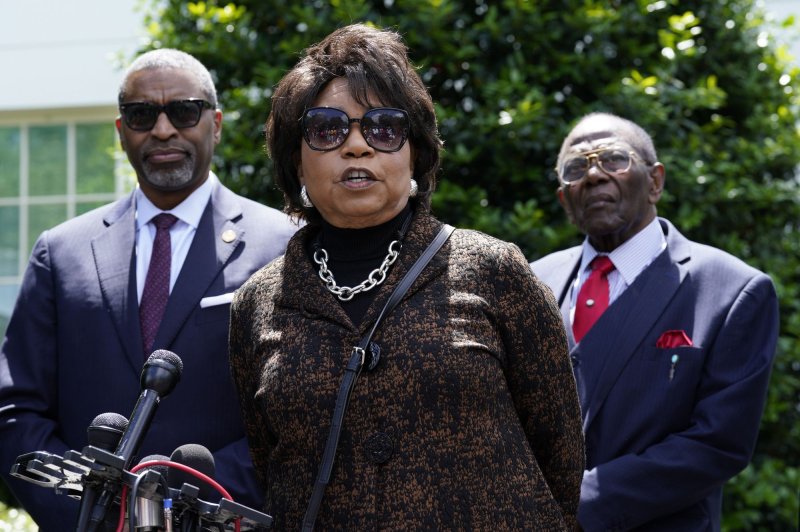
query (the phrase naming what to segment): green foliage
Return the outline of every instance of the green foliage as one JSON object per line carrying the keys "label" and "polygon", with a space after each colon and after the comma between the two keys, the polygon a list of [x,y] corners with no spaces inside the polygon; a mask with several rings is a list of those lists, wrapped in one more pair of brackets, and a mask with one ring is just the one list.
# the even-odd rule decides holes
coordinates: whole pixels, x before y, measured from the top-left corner
{"label": "green foliage", "polygon": [[0,502],[0,532],[5,532],[34,531],[38,529],[33,521],[27,513],[19,509]]}
{"label": "green foliage", "polygon": [[162,0],[152,3],[148,20],[152,47],[177,47],[193,54],[210,67],[216,79],[225,116],[223,138],[215,162],[220,178],[239,192],[272,205],[281,205],[264,151],[263,124],[269,111],[272,87],[296,61],[301,51],[339,26],[357,21],[395,28],[405,36],[411,54],[433,95],[446,150],[433,210],[442,219],[462,227],[474,227],[519,244],[530,260],[579,241],[579,235],[568,223],[555,198],[556,181],[552,170],[561,142],[575,120],[589,111],[602,110],[630,117],[652,134],[667,172],[666,192],[658,208],[690,237],[727,250],[774,276],[781,300],[781,338],[759,442],[752,464],[727,486],[724,507],[725,530],[790,530],[797,526],[800,452],[800,254],[798,184],[795,173],[800,157],[798,68],[788,65],[785,50],[778,48],[754,0],[609,0],[391,0],[371,1],[359,0],[243,0],[236,2]]}
{"label": "green foliage", "polygon": [[214,71],[226,115],[224,139],[216,162],[222,179],[244,194],[280,206],[263,148],[262,127],[269,110],[271,89],[305,49],[337,27],[357,21],[395,28],[405,36],[410,52],[433,95],[446,151],[433,209],[440,218],[463,227],[473,227],[519,244],[530,260],[579,241],[580,235],[569,225],[556,200],[553,167],[562,140],[577,117],[597,109],[633,118],[651,133],[667,170],[667,190],[658,208],[690,237],[728,250],[774,277],[781,300],[781,339],[757,450],[751,466],[727,485],[725,504],[725,530],[790,529],[797,525],[800,452],[800,278],[800,253],[798,187],[795,170],[800,160],[798,68],[789,65],[785,51],[775,45],[770,29],[753,0],[683,1],[507,0],[301,1],[253,0],[189,3],[173,0],[159,3],[151,18],[152,47],[172,45],[194,54]]}

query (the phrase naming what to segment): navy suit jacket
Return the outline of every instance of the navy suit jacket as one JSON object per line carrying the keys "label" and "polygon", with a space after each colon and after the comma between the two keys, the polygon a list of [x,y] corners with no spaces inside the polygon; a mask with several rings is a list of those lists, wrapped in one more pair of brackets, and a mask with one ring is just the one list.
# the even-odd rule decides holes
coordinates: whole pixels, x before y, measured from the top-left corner
{"label": "navy suit jacket", "polygon": [[[17,455],[41,449],[60,455],[68,449],[81,450],[87,443],[87,428],[98,413],[113,412],[129,417],[140,393],[140,376],[146,356],[142,349],[135,275],[135,209],[132,195],[46,230],[36,241],[0,354],[0,473],[43,530],[65,530],[74,527],[79,503],[55,492],[8,476]],[[153,454],[170,455],[175,448],[186,443],[202,444],[214,453],[217,480],[240,503],[260,508],[264,500],[252,470],[237,398],[229,370],[227,348],[230,303],[201,307],[202,298],[233,293],[251,274],[284,252],[286,243],[297,227],[285,214],[238,196],[218,183],[201,218],[185,262],[173,288],[153,349],[168,349],[182,358],[184,368],[179,384],[160,402],[137,457]]]}
{"label": "navy suit jacket", "polygon": [[[659,218],[668,246],[609,307],[577,346],[570,331],[568,290],[580,264],[581,246],[554,253],[530,264],[535,274],[548,284],[562,305],[581,404],[587,456],[578,515],[583,530],[719,531],[722,485],[747,465],[753,452],[765,400],[778,331],[778,304],[773,284],[766,275],[725,252],[687,240],[667,221]],[[694,345],[674,348],[657,348],[657,340],[667,331],[684,331]],[[678,355],[673,369],[673,355]]]}

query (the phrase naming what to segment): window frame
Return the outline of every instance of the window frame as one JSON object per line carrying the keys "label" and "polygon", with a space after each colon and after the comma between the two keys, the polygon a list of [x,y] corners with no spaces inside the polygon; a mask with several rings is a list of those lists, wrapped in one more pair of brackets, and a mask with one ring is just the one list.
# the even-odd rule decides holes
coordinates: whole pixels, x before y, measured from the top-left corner
{"label": "window frame", "polygon": [[[15,207],[19,208],[17,275],[0,275],[0,287],[15,286],[17,294],[30,256],[31,248],[30,244],[38,235],[30,235],[30,208],[41,205],[66,205],[66,221],[79,214],[78,208],[79,204],[88,202],[109,203],[130,193],[136,183],[135,175],[120,145],[115,130],[113,143],[114,147],[114,191],[98,193],[77,193],[77,186],[77,125],[113,124],[118,114],[116,105],[90,108],[31,110],[0,112],[0,128],[18,128],[20,149],[18,195],[0,197],[0,207]],[[31,196],[29,191],[30,177],[30,129],[39,126],[61,126],[66,128],[66,192],[62,194]]]}

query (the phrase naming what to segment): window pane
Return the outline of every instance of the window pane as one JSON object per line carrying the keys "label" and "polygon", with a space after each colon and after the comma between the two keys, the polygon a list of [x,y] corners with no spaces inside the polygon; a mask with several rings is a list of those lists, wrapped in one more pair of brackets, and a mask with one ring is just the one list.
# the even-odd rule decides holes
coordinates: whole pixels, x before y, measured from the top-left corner
{"label": "window pane", "polygon": [[57,204],[53,205],[31,205],[29,208],[29,230],[28,235],[29,241],[26,253],[29,254],[38,236],[45,230],[53,227],[66,220],[67,209],[65,204]]}
{"label": "window pane", "polygon": [[11,285],[0,285],[0,338],[4,337],[8,322],[16,300],[19,289],[18,285],[15,284]]}
{"label": "window pane", "polygon": [[31,127],[29,131],[29,156],[30,162],[29,169],[29,192],[31,196],[46,195],[57,195],[66,193],[67,175],[67,140],[66,126],[41,126]]}
{"label": "window pane", "polygon": [[114,160],[115,138],[114,126],[110,124],[80,124],[76,126],[77,162],[77,181],[76,188],[78,194],[91,193],[114,192]]}
{"label": "window pane", "polygon": [[19,207],[0,207],[0,276],[15,276],[19,275],[18,269],[19,253]]}
{"label": "window pane", "polygon": [[5,127],[0,129],[0,197],[14,197],[19,195],[20,150],[20,130],[15,127]]}

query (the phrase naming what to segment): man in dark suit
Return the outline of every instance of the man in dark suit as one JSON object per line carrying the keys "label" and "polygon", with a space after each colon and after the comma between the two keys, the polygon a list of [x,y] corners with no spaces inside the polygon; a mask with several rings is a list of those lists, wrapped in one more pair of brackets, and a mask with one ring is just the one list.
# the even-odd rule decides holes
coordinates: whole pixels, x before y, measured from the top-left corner
{"label": "man in dark suit", "polygon": [[582,118],[563,142],[557,167],[560,183],[558,197],[569,218],[587,236],[582,245],[549,255],[531,264],[533,271],[551,287],[562,306],[581,403],[587,455],[578,516],[583,530],[711,531],[720,529],[722,485],[748,464],[755,444],[778,334],[778,308],[774,286],[767,276],[725,252],[685,239],[669,221],[656,216],[656,205],[664,188],[665,168],[657,159],[651,138],[640,126],[617,116],[597,113]]}
{"label": "man in dark suit", "polygon": [[[228,363],[227,348],[229,305],[234,291],[255,271],[284,252],[286,243],[297,227],[286,215],[241,197],[224,187],[210,170],[213,151],[221,136],[222,114],[217,107],[216,91],[208,70],[192,56],[175,50],[156,50],[139,57],[126,72],[119,94],[120,116],[116,123],[121,143],[137,175],[138,187],[127,197],[66,222],[42,234],[35,244],[0,354],[0,472],[22,504],[44,531],[73,529],[79,505],[75,500],[8,476],[17,455],[42,449],[59,455],[87,445],[87,428],[95,416],[106,411],[129,416],[140,392],[140,374],[147,356],[156,349],[168,349],[182,358],[184,368],[179,384],[160,404],[137,456],[168,454],[186,442],[203,445],[214,453],[217,480],[240,503],[259,508],[264,501],[252,470]],[[156,321],[139,316],[150,294],[161,291],[167,307],[148,311]],[[173,216],[163,230],[155,228],[155,216],[166,212]],[[163,272],[161,288],[148,288],[151,273]]]}

